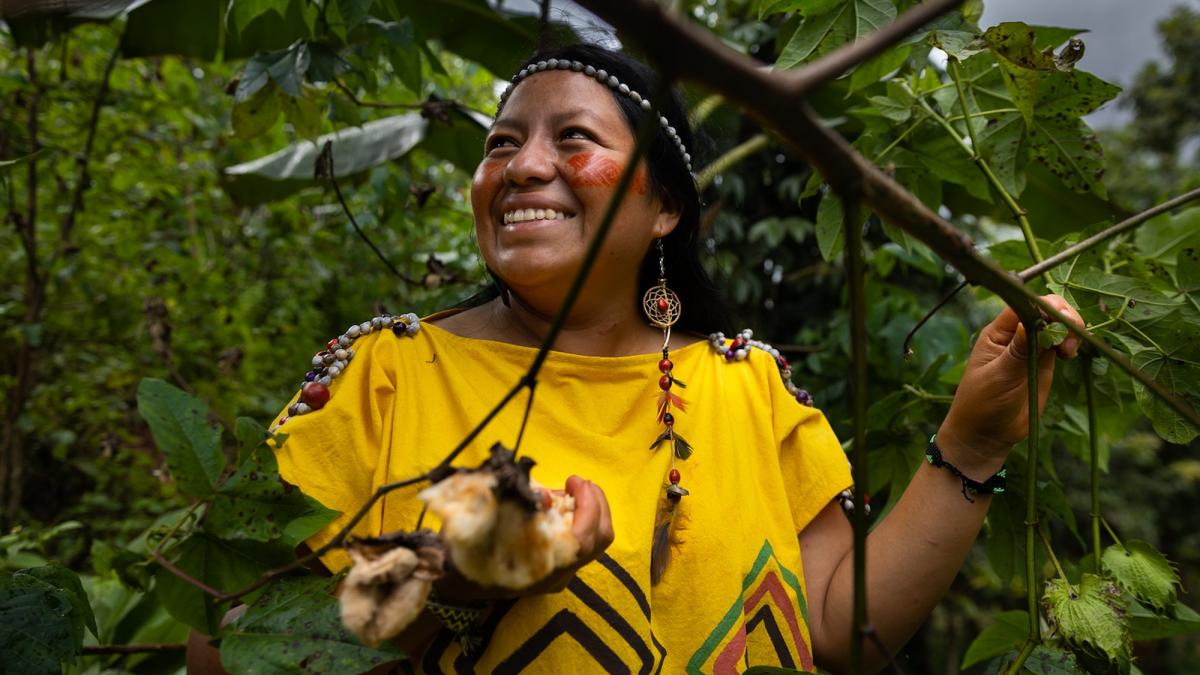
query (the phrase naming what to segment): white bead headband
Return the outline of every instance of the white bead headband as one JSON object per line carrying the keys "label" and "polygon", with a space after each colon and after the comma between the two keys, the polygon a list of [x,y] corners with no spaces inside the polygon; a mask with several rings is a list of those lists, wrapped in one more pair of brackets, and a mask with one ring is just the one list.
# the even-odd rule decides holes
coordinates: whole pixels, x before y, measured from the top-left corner
{"label": "white bead headband", "polygon": [[[551,58],[534,63],[524,68],[513,77],[510,84],[500,98],[497,108],[497,117],[503,108],[513,89],[525,78],[535,73],[550,70],[568,70],[582,73],[596,80],[602,84],[630,98],[640,105],[643,110],[649,111],[653,108],[650,100],[630,88],[615,76],[602,69],[597,69],[580,61]],[[688,172],[692,173],[691,158],[678,133],[665,116],[659,116],[659,123],[676,147],[683,160]]]}

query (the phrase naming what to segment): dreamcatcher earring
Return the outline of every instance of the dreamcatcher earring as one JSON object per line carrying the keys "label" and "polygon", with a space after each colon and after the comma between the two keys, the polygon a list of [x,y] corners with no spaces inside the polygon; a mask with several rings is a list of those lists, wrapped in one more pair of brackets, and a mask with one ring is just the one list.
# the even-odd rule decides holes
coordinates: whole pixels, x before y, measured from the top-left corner
{"label": "dreamcatcher earring", "polygon": [[658,383],[661,390],[657,407],[657,420],[666,427],[649,448],[656,449],[665,442],[672,444],[672,453],[665,494],[656,513],[651,554],[651,582],[656,585],[662,577],[669,562],[670,556],[672,526],[682,497],[688,495],[688,491],[679,485],[681,475],[675,464],[676,460],[685,461],[692,453],[693,447],[674,430],[675,419],[672,410],[686,412],[686,401],[672,391],[672,387],[686,388],[686,384],[675,377],[669,351],[671,328],[681,317],[681,304],[677,295],[666,286],[664,243],[660,237],[657,241],[659,257],[659,276],[657,284],[648,289],[642,299],[643,310],[651,324],[663,331],[662,358],[658,365],[661,375]]}

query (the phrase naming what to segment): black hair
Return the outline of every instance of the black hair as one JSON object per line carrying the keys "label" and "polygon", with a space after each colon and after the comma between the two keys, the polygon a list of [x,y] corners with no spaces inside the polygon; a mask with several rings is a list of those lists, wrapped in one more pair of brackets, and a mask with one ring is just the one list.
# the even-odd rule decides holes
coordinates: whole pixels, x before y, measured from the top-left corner
{"label": "black hair", "polygon": [[[731,331],[728,314],[700,260],[700,234],[701,200],[696,183],[677,147],[660,124],[655,124],[655,135],[645,153],[651,191],[670,208],[678,210],[680,216],[676,228],[663,239],[665,268],[668,287],[679,296],[683,311],[675,329],[702,334],[718,331]],[[575,44],[540,51],[531,56],[517,71],[537,62],[552,59],[578,61],[608,73],[654,103],[658,114],[667,118],[696,164],[697,140],[690,127],[681,95],[673,87],[666,98],[659,96],[659,77],[653,69],[626,54],[592,44]],[[637,303],[640,309],[641,294],[658,282],[659,272],[657,247],[651,247],[640,266]],[[612,95],[631,132],[635,135],[644,109],[632,98],[612,90]],[[465,304],[479,304],[508,292],[502,281],[489,269],[495,286],[471,297]]]}

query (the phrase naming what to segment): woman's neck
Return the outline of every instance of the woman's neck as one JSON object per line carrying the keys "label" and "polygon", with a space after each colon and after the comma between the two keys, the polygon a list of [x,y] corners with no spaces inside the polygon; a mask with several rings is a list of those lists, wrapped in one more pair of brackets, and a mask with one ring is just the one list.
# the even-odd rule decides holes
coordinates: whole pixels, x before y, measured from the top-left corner
{"label": "woman's neck", "polygon": [[[662,332],[650,327],[637,311],[633,301],[615,302],[611,299],[593,299],[580,297],[556,338],[552,348],[558,351],[585,355],[616,356],[651,353],[662,347]],[[489,304],[493,325],[503,330],[509,341],[536,347],[541,345],[550,331],[558,308],[546,311],[513,293],[507,306],[497,300]]]}

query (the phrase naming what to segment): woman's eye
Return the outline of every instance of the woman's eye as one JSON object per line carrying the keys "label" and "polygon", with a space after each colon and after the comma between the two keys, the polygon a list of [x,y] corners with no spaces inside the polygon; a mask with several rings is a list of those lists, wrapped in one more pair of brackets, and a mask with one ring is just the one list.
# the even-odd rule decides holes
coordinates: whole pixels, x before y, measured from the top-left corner
{"label": "woman's eye", "polygon": [[585,130],[577,128],[567,128],[562,134],[562,138],[565,140],[594,140],[593,136]]}
{"label": "woman's eye", "polygon": [[508,147],[517,145],[512,137],[504,136],[496,136],[488,139],[485,145],[485,152],[490,152],[501,147]]}

